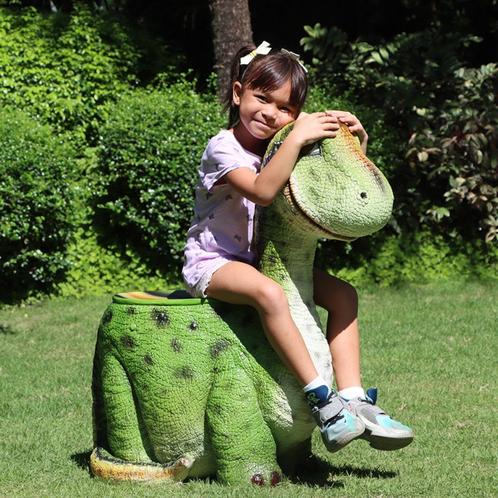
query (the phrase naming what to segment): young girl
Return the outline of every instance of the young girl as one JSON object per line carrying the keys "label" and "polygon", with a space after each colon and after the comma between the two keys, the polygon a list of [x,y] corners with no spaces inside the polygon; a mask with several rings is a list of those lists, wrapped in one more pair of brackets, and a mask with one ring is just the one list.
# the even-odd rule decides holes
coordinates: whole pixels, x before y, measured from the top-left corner
{"label": "young girl", "polygon": [[[396,449],[408,445],[414,437],[411,429],[392,419],[374,404],[375,400],[365,394],[360,379],[359,338],[357,315],[357,294],[353,287],[343,281],[318,270],[314,271],[314,297],[316,304],[328,310],[327,337],[331,350],[338,393],[330,389],[318,375],[304,342],[291,316],[285,294],[280,286],[255,268],[255,256],[251,250],[254,204],[269,205],[289,178],[301,148],[318,140],[335,137],[341,120],[359,138],[362,148],[366,153],[367,134],[358,119],[348,112],[330,111],[308,114],[300,113],[307,93],[307,74],[297,56],[285,50],[271,52],[265,41],[259,48],[245,47],[238,52],[232,66],[232,83],[226,94],[226,106],[229,110],[229,126],[211,139],[202,157],[193,223],[188,232],[182,275],[191,295],[215,298],[229,303],[251,305],[258,311],[268,340],[301,384],[326,446],[331,451],[336,451],[360,436],[377,449]],[[263,170],[259,171],[262,157],[270,140],[281,127],[295,120],[293,129]]]}

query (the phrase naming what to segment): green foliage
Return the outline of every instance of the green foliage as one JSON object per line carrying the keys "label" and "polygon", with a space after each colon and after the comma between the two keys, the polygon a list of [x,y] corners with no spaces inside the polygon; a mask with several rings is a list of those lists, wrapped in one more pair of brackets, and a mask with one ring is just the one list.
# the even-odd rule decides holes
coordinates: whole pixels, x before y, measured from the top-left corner
{"label": "green foliage", "polygon": [[105,246],[97,240],[97,235],[93,230],[80,227],[76,232],[73,240],[69,246],[67,258],[71,266],[65,278],[57,287],[57,295],[64,296],[100,295],[108,293],[122,292],[128,290],[164,290],[168,288],[168,283],[164,276],[157,271],[152,271],[140,257],[129,248],[124,250],[118,246]]}
{"label": "green foliage", "polygon": [[4,108],[0,113],[0,271],[2,278],[1,300],[25,296],[31,290],[48,291],[67,268],[66,248],[73,229],[73,195],[71,184],[74,178],[74,155],[73,150],[55,138],[50,128],[38,124],[21,112]]}
{"label": "green foliage", "polygon": [[372,44],[360,39],[352,42],[337,28],[326,29],[318,24],[313,27],[305,27],[307,34],[300,42],[314,57],[316,79],[322,87],[377,111],[379,116],[399,139],[399,144],[391,150],[397,153],[395,173],[391,179],[396,196],[395,215],[398,230],[413,231],[415,227],[426,226],[440,233],[463,234],[470,240],[479,237],[489,242],[497,237],[498,207],[498,170],[496,160],[498,144],[496,95],[498,87],[498,72],[495,64],[489,64],[476,69],[465,68],[465,53],[471,46],[479,41],[477,37],[456,31],[448,32],[435,24],[419,32],[398,34],[391,41]]}
{"label": "green foliage", "polygon": [[6,104],[23,109],[38,120],[51,125],[56,133],[70,131],[72,140],[81,143],[95,140],[99,125],[107,116],[106,103],[115,100],[128,86],[136,81],[134,74],[140,54],[130,41],[129,33],[116,21],[93,12],[87,7],[77,2],[71,14],[43,15],[32,8],[16,10],[0,7],[0,104]]}
{"label": "green foliage", "polygon": [[453,81],[457,98],[447,99],[439,108],[417,109],[426,122],[410,138],[410,147],[406,154],[411,168],[418,173],[418,178],[430,180],[431,185],[439,187],[440,196],[427,199],[424,205],[425,215],[451,229],[457,229],[465,223],[473,223],[474,227],[484,232],[486,241],[498,240],[498,98],[498,68],[496,64],[489,64],[476,69],[460,69],[456,71]]}
{"label": "green foliage", "polygon": [[360,239],[351,244],[327,243],[323,244],[318,255],[319,265],[328,268],[332,273],[357,285],[366,285],[377,284],[381,286],[399,285],[405,283],[424,283],[451,280],[466,280],[474,278],[481,278],[487,280],[498,280],[498,247],[486,244],[482,241],[469,242],[459,237],[450,238],[424,231],[415,233],[398,235],[390,234],[386,236],[382,232],[366,239]]}
{"label": "green foliage", "polygon": [[197,168],[208,139],[222,127],[224,121],[214,97],[206,100],[194,91],[193,84],[182,82],[171,86],[163,86],[157,89],[136,90],[127,94],[112,108],[109,119],[102,130],[99,151],[98,173],[100,180],[96,201],[96,222],[101,232],[117,241],[124,241],[139,250],[152,266],[169,271],[178,271],[185,242],[185,235],[190,223],[193,205],[193,190],[198,177]]}

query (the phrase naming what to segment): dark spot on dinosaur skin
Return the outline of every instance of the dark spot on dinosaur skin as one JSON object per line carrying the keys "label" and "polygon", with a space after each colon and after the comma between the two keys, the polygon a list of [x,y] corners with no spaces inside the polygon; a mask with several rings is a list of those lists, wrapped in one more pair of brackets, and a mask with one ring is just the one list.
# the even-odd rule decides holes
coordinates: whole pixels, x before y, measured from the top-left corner
{"label": "dark spot on dinosaur skin", "polygon": [[131,349],[135,347],[135,342],[133,338],[129,336],[126,335],[121,337],[121,342],[123,346],[127,349]]}
{"label": "dark spot on dinosaur skin", "polygon": [[192,321],[189,326],[189,329],[193,331],[193,330],[197,330],[198,329],[198,325],[197,322],[193,321]]}
{"label": "dark spot on dinosaur skin", "polygon": [[158,309],[153,309],[151,313],[151,318],[155,321],[157,326],[160,327],[165,327],[169,325],[169,317],[165,310]]}
{"label": "dark spot on dinosaur skin", "polygon": [[229,341],[228,341],[224,339],[221,339],[217,341],[210,347],[210,352],[211,358],[215,359],[216,358],[223,352],[227,349],[228,349],[230,345]]}
{"label": "dark spot on dinosaur skin", "polygon": [[256,474],[254,474],[251,478],[251,482],[256,485],[261,486],[265,485],[264,484],[264,479],[262,475],[258,473]]}
{"label": "dark spot on dinosaur skin", "polygon": [[112,319],[113,313],[112,315],[112,310],[108,309],[104,314],[102,318],[102,323],[103,325],[107,325]]}
{"label": "dark spot on dinosaur skin", "polygon": [[281,482],[281,476],[279,472],[273,471],[271,474],[271,486],[274,486]]}
{"label": "dark spot on dinosaur skin", "polygon": [[132,306],[128,306],[130,307],[127,307],[126,312],[128,315],[132,315],[136,314],[136,308]]}
{"label": "dark spot on dinosaur skin", "polygon": [[146,364],[149,365],[153,365],[154,363],[152,357],[148,354],[146,355],[145,355],[143,359]]}
{"label": "dark spot on dinosaur skin", "polygon": [[170,344],[173,351],[177,353],[180,353],[182,349],[182,346],[180,342],[177,338],[172,338],[171,342]]}
{"label": "dark spot on dinosaur skin", "polygon": [[267,261],[272,264],[276,264],[278,262],[278,258],[275,255],[271,254],[266,257]]}
{"label": "dark spot on dinosaur skin", "polygon": [[179,378],[187,380],[192,380],[194,376],[194,373],[191,367],[188,366],[184,366],[176,370],[175,374],[177,378]]}

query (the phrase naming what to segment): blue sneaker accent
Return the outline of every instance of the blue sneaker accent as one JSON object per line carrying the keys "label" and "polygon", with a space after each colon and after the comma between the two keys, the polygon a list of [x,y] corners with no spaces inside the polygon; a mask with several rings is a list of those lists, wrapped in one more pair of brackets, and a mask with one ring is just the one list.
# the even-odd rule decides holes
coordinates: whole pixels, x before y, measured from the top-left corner
{"label": "blue sneaker accent", "polygon": [[363,434],[365,427],[361,420],[347,410],[344,400],[334,391],[329,396],[326,402],[316,405],[312,407],[312,414],[316,421],[321,433],[322,439],[327,449],[332,452],[340,450],[350,442]]}
{"label": "blue sneaker accent", "polygon": [[395,420],[391,419],[391,417],[387,415],[378,415],[376,418],[380,426],[389,429],[402,430],[407,431],[411,431],[411,429],[407,426]]}
{"label": "blue sneaker accent", "polygon": [[369,398],[374,405],[375,405],[377,401],[378,389],[375,387],[370,387],[372,388],[368,388],[366,392],[367,398]]}
{"label": "blue sneaker accent", "polygon": [[308,403],[311,406],[317,405],[321,403],[325,403],[328,399],[331,393],[331,391],[326,385],[322,385],[304,392]]}
{"label": "blue sneaker accent", "polygon": [[381,450],[395,450],[405,447],[413,441],[414,434],[411,428],[393,419],[379,407],[374,404],[377,399],[377,389],[372,388],[367,390],[367,395],[365,399],[360,398],[352,399],[347,402],[348,409],[362,421],[365,426],[365,430],[362,438],[367,440],[373,448]]}

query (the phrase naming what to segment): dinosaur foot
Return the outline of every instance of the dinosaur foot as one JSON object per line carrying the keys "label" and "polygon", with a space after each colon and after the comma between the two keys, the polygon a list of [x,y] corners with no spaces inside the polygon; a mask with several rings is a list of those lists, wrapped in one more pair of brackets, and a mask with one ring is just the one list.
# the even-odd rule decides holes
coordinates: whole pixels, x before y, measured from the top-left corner
{"label": "dinosaur foot", "polygon": [[275,486],[281,482],[282,478],[281,473],[276,471],[273,471],[270,476],[266,481],[262,473],[256,473],[252,475],[251,479],[251,483],[258,486],[264,486],[266,485]]}
{"label": "dinosaur foot", "polygon": [[189,470],[194,462],[192,458],[186,456],[167,464],[131,462],[119,459],[112,456],[102,448],[96,447],[90,456],[90,469],[95,476],[106,479],[128,481],[141,481],[145,482],[154,481],[165,481],[170,480],[176,482],[184,480],[187,477]]}

